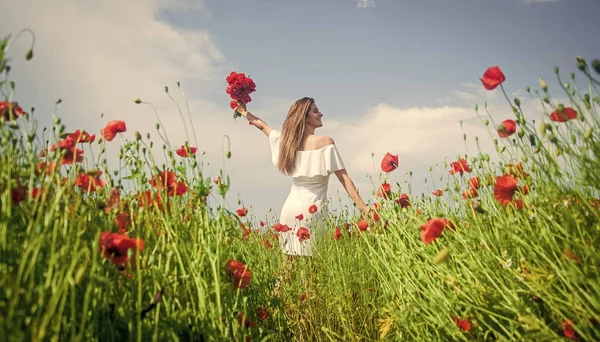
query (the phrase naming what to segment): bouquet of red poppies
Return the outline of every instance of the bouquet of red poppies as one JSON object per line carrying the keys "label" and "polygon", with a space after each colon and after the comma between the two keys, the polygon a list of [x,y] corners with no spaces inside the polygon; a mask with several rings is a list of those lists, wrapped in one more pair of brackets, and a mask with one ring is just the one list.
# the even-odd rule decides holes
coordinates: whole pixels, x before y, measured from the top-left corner
{"label": "bouquet of red poppies", "polygon": [[[233,70],[230,75],[226,79],[228,85],[225,93],[229,94],[232,100],[230,103],[230,107],[235,110],[238,106],[238,100],[243,106],[252,101],[249,94],[256,90],[256,86],[254,82],[250,77],[246,77],[244,73],[237,73]],[[234,111],[234,118],[241,116],[237,111]]]}

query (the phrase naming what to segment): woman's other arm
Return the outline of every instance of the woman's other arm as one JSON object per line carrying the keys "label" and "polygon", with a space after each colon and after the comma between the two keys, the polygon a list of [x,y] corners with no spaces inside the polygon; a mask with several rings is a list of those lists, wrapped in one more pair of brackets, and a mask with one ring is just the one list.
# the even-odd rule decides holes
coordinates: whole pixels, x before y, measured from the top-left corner
{"label": "woman's other arm", "polygon": [[360,196],[353,182],[345,169],[334,171],[334,172],[338,179],[345,189],[350,197],[354,202],[358,208],[363,214],[368,216],[370,209],[364,202]]}
{"label": "woman's other arm", "polygon": [[272,128],[259,118],[254,115],[247,110],[245,105],[240,104],[235,110],[240,114],[246,118],[250,123],[260,130],[268,137],[272,129]]}

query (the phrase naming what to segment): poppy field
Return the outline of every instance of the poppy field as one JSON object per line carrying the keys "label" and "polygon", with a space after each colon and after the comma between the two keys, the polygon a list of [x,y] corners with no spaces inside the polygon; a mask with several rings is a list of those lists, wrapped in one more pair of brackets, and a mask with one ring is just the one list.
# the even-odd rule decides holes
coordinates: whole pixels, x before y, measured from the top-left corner
{"label": "poppy field", "polygon": [[[521,108],[521,99],[508,97],[502,85],[510,81],[510,72],[495,66],[483,71],[480,84],[488,91],[501,92],[507,101],[505,116],[498,124],[486,108],[474,107],[494,141],[495,151],[457,152],[440,172],[449,183],[440,185],[425,195],[407,193],[391,180],[401,167],[391,145],[382,160],[377,187],[364,196],[375,210],[366,218],[352,208],[328,216],[325,236],[319,237],[313,258],[286,259],[279,250],[278,234],[291,228],[276,222],[266,222],[245,207],[227,208],[219,205],[229,190],[230,178],[222,169],[217,179],[208,178],[192,141],[173,148],[157,123],[157,132],[140,132],[126,119],[109,121],[99,133],[69,128],[56,116],[54,124],[42,133],[10,79],[9,37],[0,40],[0,282],[0,335],[11,341],[251,341],[519,341],[600,341],[600,171],[600,114],[600,59],[588,62],[578,56],[567,78],[555,69],[560,88],[552,95],[545,82],[525,90],[530,99],[538,100],[543,116],[533,119]],[[107,168],[105,149],[111,144],[119,145],[119,170]],[[166,164],[156,161],[151,149],[163,139]],[[318,238],[305,228],[296,235],[302,240]],[[310,215],[320,215],[322,207],[310,206]],[[24,58],[33,59],[32,50]]]}

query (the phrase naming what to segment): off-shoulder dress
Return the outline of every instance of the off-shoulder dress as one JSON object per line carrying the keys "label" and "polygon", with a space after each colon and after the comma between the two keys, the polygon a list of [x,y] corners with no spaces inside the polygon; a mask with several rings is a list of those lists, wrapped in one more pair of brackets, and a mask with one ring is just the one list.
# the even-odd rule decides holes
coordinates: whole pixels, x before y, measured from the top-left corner
{"label": "off-shoulder dress", "polygon": [[[334,171],[345,169],[343,162],[335,144],[330,144],[316,150],[297,151],[294,171],[292,175],[292,183],[291,190],[281,210],[279,223],[286,225],[292,229],[287,232],[279,234],[279,242],[281,249],[284,254],[294,255],[311,256],[315,242],[324,232],[323,222],[328,213],[327,202],[327,193],[329,178]],[[278,166],[279,150],[281,132],[273,129],[268,136],[272,155],[273,165]],[[301,242],[296,233],[302,226],[310,230],[310,238]],[[314,204],[317,208],[317,213],[311,214],[308,210]],[[302,221],[296,218],[302,213]]]}

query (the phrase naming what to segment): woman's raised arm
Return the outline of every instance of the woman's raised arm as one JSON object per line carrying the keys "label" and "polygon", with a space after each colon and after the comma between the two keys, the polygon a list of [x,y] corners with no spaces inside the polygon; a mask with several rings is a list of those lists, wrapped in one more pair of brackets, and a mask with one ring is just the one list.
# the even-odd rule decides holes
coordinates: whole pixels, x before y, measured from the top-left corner
{"label": "woman's raised arm", "polygon": [[241,104],[238,102],[238,106],[235,110],[240,114],[246,118],[250,123],[260,130],[268,137],[272,129],[268,124],[247,110],[245,105]]}

